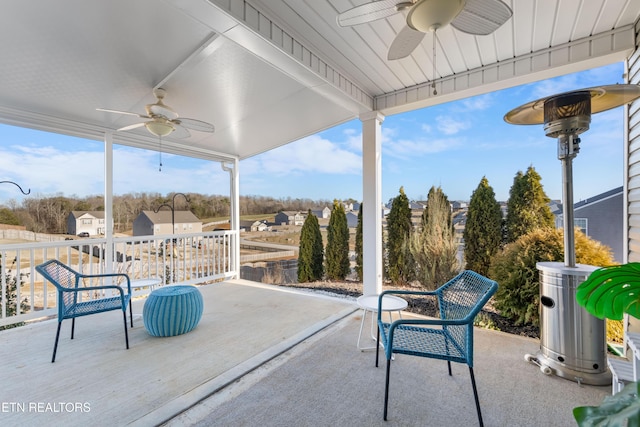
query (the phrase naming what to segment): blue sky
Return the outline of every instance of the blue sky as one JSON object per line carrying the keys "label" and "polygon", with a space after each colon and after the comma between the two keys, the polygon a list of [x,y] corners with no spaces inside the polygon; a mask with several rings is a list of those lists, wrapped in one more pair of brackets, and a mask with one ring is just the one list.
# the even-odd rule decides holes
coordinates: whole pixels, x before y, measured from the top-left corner
{"label": "blue sky", "polygon": [[[541,176],[545,192],[551,199],[562,199],[562,175],[556,140],[545,136],[542,125],[516,126],[504,123],[503,114],[522,104],[545,96],[576,89],[623,82],[623,63],[612,65],[407,113],[386,117],[382,125],[382,177],[384,202],[396,196],[402,185],[410,199],[425,199],[430,186],[441,186],[450,200],[468,200],[483,176],[487,177],[499,200],[507,200],[514,175],[532,165]],[[362,151],[360,120],[354,120],[331,129],[240,162],[240,195],[258,195],[279,198],[341,199],[362,197]],[[39,196],[63,195],[79,197],[103,193],[103,143],[4,125],[0,125],[0,180],[13,180]],[[163,171],[158,170],[159,153],[114,145],[114,194],[149,192],[153,193],[188,192],[229,195],[229,178],[219,164],[162,154]],[[581,135],[580,153],[573,162],[575,202],[623,185],[623,108],[618,108],[592,116],[591,129]],[[4,184],[0,188],[0,204],[23,200],[16,187]]]}

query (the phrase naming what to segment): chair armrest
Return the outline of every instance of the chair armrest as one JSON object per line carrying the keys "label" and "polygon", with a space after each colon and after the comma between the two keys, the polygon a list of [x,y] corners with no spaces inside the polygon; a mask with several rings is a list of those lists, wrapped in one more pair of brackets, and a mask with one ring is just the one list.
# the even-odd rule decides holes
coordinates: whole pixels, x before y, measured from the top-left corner
{"label": "chair armrest", "polygon": [[432,296],[439,297],[438,291],[421,291],[399,290],[387,290],[382,292],[379,296],[378,301],[378,309],[377,311],[378,321],[381,321],[382,305],[382,300],[385,295],[404,295],[427,296]]}
{"label": "chair armrest", "polygon": [[78,288],[73,288],[59,289],[59,292],[63,292],[76,293],[92,291],[97,290],[104,290],[108,289],[117,290],[120,298],[124,304],[125,295],[129,295],[132,293],[125,294],[123,288],[117,285],[107,285],[105,286],[94,286]]}
{"label": "chair armrest", "polygon": [[[123,277],[126,279],[128,292],[130,294],[131,292],[130,279],[128,275],[124,273],[108,273],[104,274],[78,274],[78,280],[84,278],[95,278],[118,277]],[[118,285],[113,285],[116,286],[121,287]],[[86,289],[88,288],[83,288]]]}

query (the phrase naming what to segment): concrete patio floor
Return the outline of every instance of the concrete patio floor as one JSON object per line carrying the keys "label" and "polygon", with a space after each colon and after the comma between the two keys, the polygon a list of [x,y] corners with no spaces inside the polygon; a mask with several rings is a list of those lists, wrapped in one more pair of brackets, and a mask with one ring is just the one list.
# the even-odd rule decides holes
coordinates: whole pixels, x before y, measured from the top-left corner
{"label": "concrete patio floor", "polygon": [[[45,321],[0,333],[4,384],[0,391],[0,426],[46,425],[232,426],[350,426],[354,425],[417,426],[478,425],[467,367],[454,363],[452,377],[448,377],[445,362],[398,355],[392,364],[388,423],[382,420],[385,367],[374,368],[374,352],[355,348],[362,313],[352,300],[299,292],[251,282],[233,281],[199,287],[205,300],[205,312],[199,326],[188,334],[169,338],[149,337],[139,318],[130,332],[130,349],[125,351],[120,312],[105,313],[78,320],[75,340],[69,340],[70,322],[65,320],[55,365],[50,363],[56,321]],[[536,367],[524,362],[523,355],[537,352],[539,341],[478,328],[475,335],[475,373],[486,426],[575,426],[571,412],[574,406],[599,404],[610,391],[610,387],[581,386],[573,382],[543,375]],[[142,313],[143,299],[134,303],[134,313]]]}
{"label": "concrete patio floor", "polygon": [[[167,423],[169,427],[184,426],[415,426],[441,427],[478,425],[468,368],[460,364],[452,364],[453,377],[448,376],[445,362],[402,355],[397,355],[391,366],[389,421],[382,421],[386,361],[381,351],[381,367],[375,368],[374,351],[361,352],[355,346],[361,319],[360,312],[356,312],[300,344],[290,351],[271,361],[221,392],[209,398]],[[485,426],[576,426],[572,413],[573,407],[599,404],[610,391],[610,386],[602,387],[587,386],[556,377],[543,375],[538,368],[524,361],[524,354],[536,352],[540,346],[537,340],[484,329],[475,329],[475,372]]]}

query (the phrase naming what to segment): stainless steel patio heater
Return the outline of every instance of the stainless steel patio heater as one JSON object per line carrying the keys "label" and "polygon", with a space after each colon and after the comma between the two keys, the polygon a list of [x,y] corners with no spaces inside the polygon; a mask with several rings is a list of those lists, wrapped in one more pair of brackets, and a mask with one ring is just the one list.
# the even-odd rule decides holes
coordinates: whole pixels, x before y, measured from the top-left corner
{"label": "stainless steel patio heater", "polygon": [[540,350],[536,355],[526,354],[526,360],[537,365],[544,374],[552,374],[581,383],[596,385],[607,385],[612,379],[606,365],[606,332],[605,321],[592,316],[576,302],[576,289],[597,267],[576,263],[573,200],[573,175],[572,162],[578,153],[580,141],[579,135],[589,129],[592,114],[600,112],[629,103],[640,96],[640,86],[619,84],[584,89],[555,95],[527,103],[508,112],[503,119],[510,124],[544,124],[545,135],[557,139],[558,159],[562,162],[563,191],[564,262],[543,262],[536,264],[540,274]]}

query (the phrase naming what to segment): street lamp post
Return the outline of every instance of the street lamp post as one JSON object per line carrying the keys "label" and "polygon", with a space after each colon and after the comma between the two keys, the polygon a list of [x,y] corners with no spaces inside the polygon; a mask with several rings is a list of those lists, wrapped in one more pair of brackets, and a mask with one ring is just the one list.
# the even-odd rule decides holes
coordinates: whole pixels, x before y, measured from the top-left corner
{"label": "street lamp post", "polygon": [[162,207],[166,207],[170,209],[171,211],[172,217],[171,215],[172,221],[172,233],[170,234],[175,234],[175,200],[176,196],[180,195],[184,197],[188,204],[190,202],[189,198],[184,194],[179,192],[174,194],[172,198],[172,204],[170,205],[166,203],[161,204],[158,208],[154,210],[154,213],[158,213],[159,211]]}
{"label": "street lamp post", "polygon": [[[157,214],[162,207],[168,207],[171,211],[172,231],[171,235],[175,235],[175,200],[176,196],[180,195],[184,197],[188,204],[190,202],[189,198],[185,194],[181,193],[175,193],[172,198],[172,202],[170,206],[167,202],[162,204],[153,212]],[[177,262],[177,249],[174,242],[177,243],[177,239],[172,239],[172,246],[174,255],[173,260],[171,264],[170,271],[171,276],[175,281],[175,276],[176,266],[173,265]]]}

